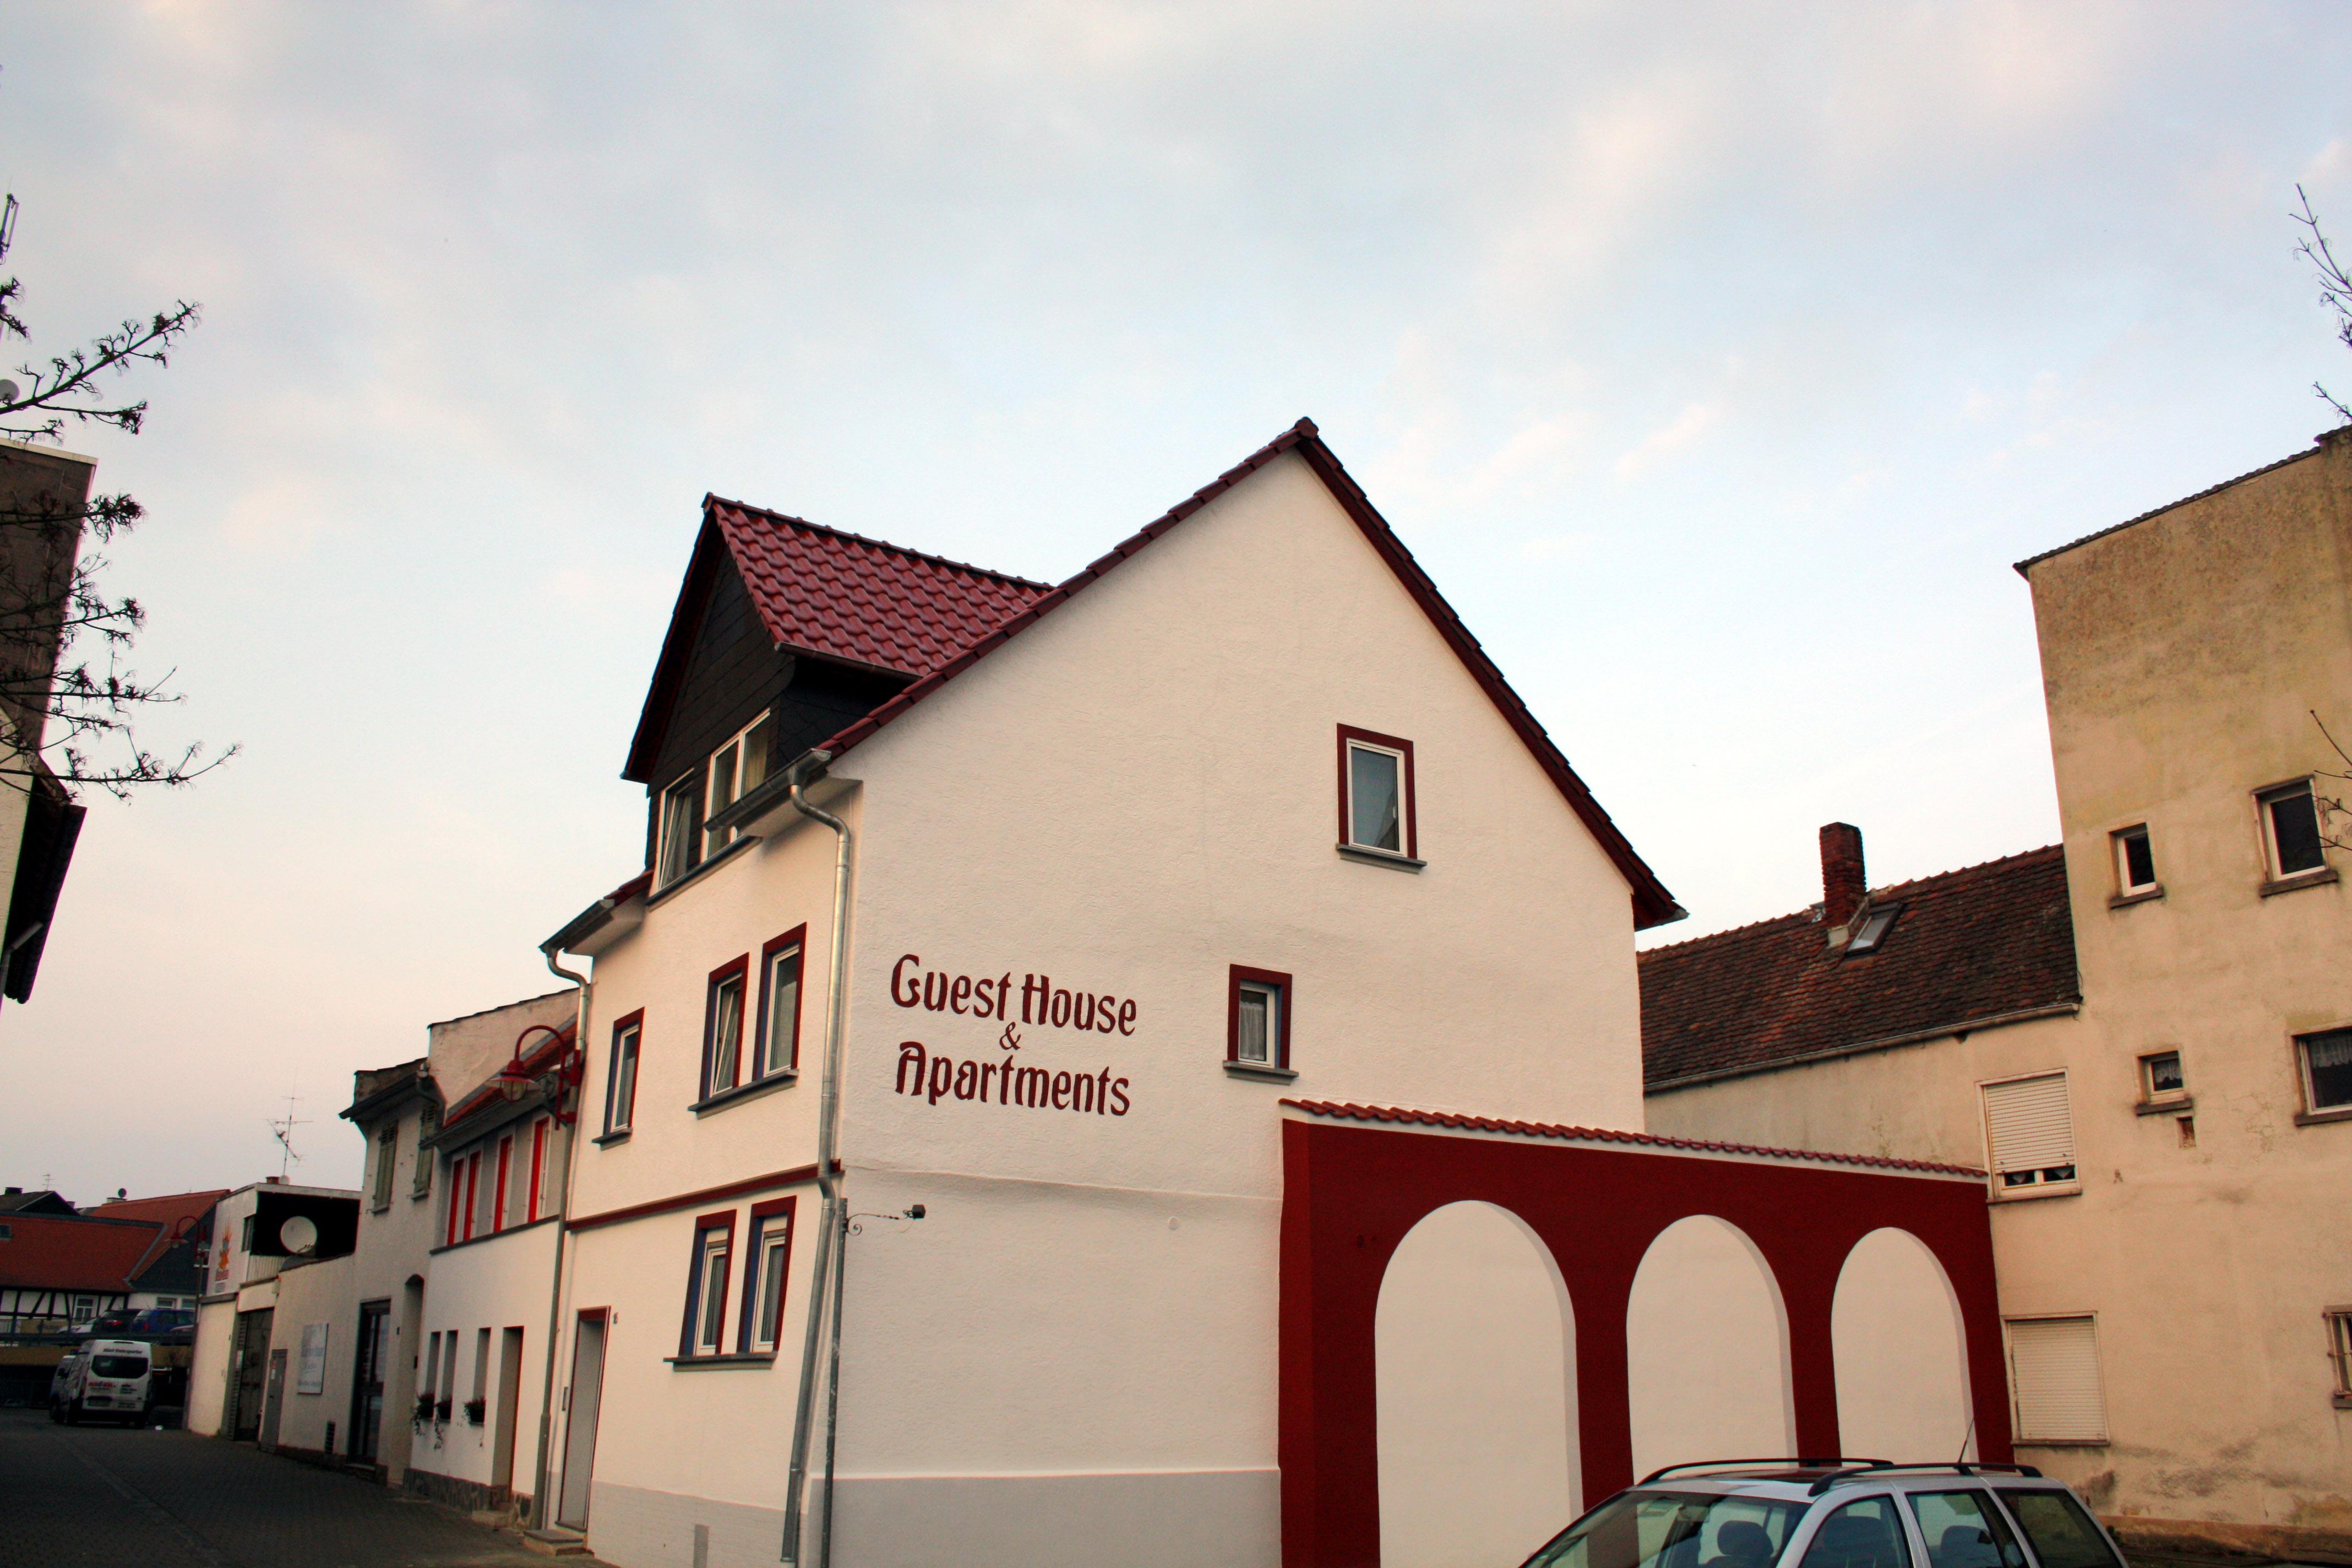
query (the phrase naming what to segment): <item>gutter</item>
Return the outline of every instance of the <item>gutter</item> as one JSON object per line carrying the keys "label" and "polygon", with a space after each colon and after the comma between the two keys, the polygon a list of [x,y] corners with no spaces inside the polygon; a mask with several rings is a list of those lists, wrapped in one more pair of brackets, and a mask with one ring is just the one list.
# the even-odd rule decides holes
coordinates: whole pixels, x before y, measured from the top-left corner
{"label": "gutter", "polygon": [[2082,1005],[2078,999],[1983,1016],[1978,1018],[1720,1069],[1644,1083],[1644,1098],[1685,1089],[1779,1070],[1784,1068],[1853,1056],[2050,1017],[2079,1014]]}
{"label": "gutter", "polygon": [[[807,802],[804,786],[823,775],[832,753],[814,748],[795,759],[785,771],[791,805],[803,816],[827,826],[836,834],[837,848],[831,940],[831,980],[828,995],[816,1177],[824,1200],[822,1228],[808,1302],[799,1375],[780,1560],[796,1565],[804,1562],[804,1506],[821,1329],[829,1344],[828,1405],[825,1415],[826,1466],[815,1568],[825,1568],[829,1562],[833,1505],[833,1451],[837,1421],[837,1378],[841,1322],[837,1277],[843,1266],[846,1215],[837,1160],[840,1078],[847,973],[848,924],[855,836],[844,821]],[[833,1310],[825,1310],[828,1276],[835,1276]]]}
{"label": "gutter", "polygon": [[[539,1414],[531,1513],[533,1528],[544,1530],[551,1521],[553,1500],[549,1494],[554,1389],[561,1313],[567,1221],[573,1188],[580,1140],[579,1121],[583,1106],[575,1104],[565,1151],[563,1187],[561,1201],[556,1205],[554,1247],[541,1401]],[[569,926],[541,945],[547,969],[578,989],[572,1048],[584,1063],[591,1004],[590,979],[559,965],[556,957],[565,934],[572,929]],[[615,900],[609,896],[588,912],[608,915]],[[560,1075],[555,1097],[559,1125],[563,1088]],[[563,1063],[559,1056],[556,1069],[561,1076]],[[584,1070],[580,1091],[584,1099]]]}

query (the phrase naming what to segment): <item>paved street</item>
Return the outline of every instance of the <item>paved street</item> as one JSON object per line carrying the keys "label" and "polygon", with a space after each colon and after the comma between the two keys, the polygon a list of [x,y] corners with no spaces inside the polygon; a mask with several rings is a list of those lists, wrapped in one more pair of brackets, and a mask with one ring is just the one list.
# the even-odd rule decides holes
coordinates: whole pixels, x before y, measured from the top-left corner
{"label": "paved street", "polygon": [[250,1447],[173,1432],[52,1426],[43,1411],[0,1410],[0,1568],[545,1568],[556,1560],[527,1552],[515,1538],[355,1479],[257,1453]]}

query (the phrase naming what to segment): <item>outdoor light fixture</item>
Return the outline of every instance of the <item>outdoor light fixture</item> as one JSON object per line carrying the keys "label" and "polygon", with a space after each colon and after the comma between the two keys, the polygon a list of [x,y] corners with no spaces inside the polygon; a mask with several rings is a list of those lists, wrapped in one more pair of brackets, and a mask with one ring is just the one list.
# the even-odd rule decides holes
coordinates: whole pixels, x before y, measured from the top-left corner
{"label": "outdoor light fixture", "polygon": [[568,1127],[574,1119],[562,1109],[562,1090],[580,1081],[580,1058],[578,1051],[566,1052],[551,1069],[534,1076],[525,1066],[523,1044],[535,1032],[545,1032],[562,1039],[562,1031],[545,1024],[530,1025],[519,1035],[510,1059],[490,1080],[508,1102],[518,1101],[535,1086],[551,1100],[558,1122]]}

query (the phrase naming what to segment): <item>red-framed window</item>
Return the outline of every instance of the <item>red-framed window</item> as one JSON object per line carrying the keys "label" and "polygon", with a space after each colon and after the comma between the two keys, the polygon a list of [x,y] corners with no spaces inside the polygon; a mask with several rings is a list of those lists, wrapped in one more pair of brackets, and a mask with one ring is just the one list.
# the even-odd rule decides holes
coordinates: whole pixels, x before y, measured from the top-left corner
{"label": "red-framed window", "polygon": [[626,1133],[632,1126],[639,1068],[645,1012],[642,1007],[617,1019],[613,1026],[605,1112],[605,1132],[608,1136]]}
{"label": "red-framed window", "polygon": [[772,1354],[779,1348],[783,1303],[788,1287],[797,1198],[787,1196],[755,1204],[751,1210],[738,1347],[744,1353]]}
{"label": "red-framed window", "polygon": [[499,1138],[496,1150],[494,1192],[488,1226],[490,1233],[496,1233],[506,1228],[508,1202],[513,1141],[510,1135]]}
{"label": "red-framed window", "polygon": [[763,943],[760,956],[759,991],[752,1076],[759,1079],[797,1070],[807,927],[804,923]]}
{"label": "red-framed window", "polygon": [[547,1117],[534,1121],[532,1127],[527,1214],[527,1222],[536,1222],[541,1216],[550,1121]]}
{"label": "red-framed window", "polygon": [[1342,848],[1395,855],[1411,860],[1418,858],[1413,744],[1412,741],[1341,724],[1338,728],[1339,844]]}
{"label": "red-framed window", "polygon": [[1238,1066],[1286,1069],[1290,1067],[1290,1040],[1294,981],[1288,973],[1235,964],[1229,966],[1227,1061]]}
{"label": "red-framed window", "polygon": [[687,1291],[679,1353],[681,1359],[720,1354],[736,1216],[734,1209],[701,1215],[695,1222],[693,1252]]}
{"label": "red-framed window", "polygon": [[708,982],[704,1039],[702,1100],[737,1086],[740,1080],[746,1003],[748,999],[750,957],[746,953],[711,971]]}
{"label": "red-framed window", "polygon": [[452,1172],[447,1184],[446,1205],[447,1214],[446,1245],[454,1245],[459,1240],[465,1205],[464,1201],[463,1160],[457,1159],[452,1161]]}

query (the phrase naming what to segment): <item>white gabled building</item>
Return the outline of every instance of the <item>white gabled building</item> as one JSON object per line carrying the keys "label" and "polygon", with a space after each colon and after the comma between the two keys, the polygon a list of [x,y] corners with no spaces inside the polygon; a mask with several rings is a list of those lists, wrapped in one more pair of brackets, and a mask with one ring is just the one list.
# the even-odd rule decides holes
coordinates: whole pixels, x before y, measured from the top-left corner
{"label": "white gabled building", "polygon": [[[1633,932],[1681,913],[1310,426],[1305,421],[1058,588],[979,570],[710,498],[625,773],[649,794],[648,870],[587,910],[547,945],[593,959],[582,1123],[563,1237],[560,1415],[544,1482],[555,1515],[614,1563],[1412,1563],[1440,1517],[1519,1553],[1684,1436],[1655,1415],[1703,1398],[1751,1413],[1762,1440],[1829,1444],[1865,1380],[1827,1319],[1864,1234],[1894,1226],[1953,1287],[1904,1330],[1948,1362],[1925,1441],[2007,1454],[1980,1190],[1972,1173],[1645,1140]],[[1708,1355],[1627,1353],[1630,1299],[1721,1302]],[[1427,1464],[1409,1446],[1466,1356],[1515,1390]],[[1882,1360],[1878,1421],[1901,1424],[1904,1374]]]}

